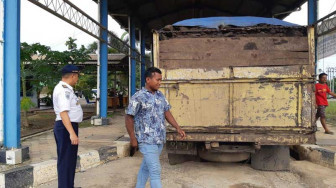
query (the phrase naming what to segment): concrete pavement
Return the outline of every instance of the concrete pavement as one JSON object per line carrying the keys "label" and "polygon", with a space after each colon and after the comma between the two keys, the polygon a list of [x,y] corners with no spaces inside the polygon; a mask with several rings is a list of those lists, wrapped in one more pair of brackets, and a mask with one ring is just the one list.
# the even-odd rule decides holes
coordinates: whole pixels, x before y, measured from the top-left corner
{"label": "concrete pavement", "polygon": [[[43,134],[26,139],[22,141],[22,146],[29,146],[30,154],[30,159],[19,165],[2,165],[0,171],[0,188],[3,187],[9,188],[38,186],[38,185],[52,180],[57,179],[57,172],[56,168],[57,163],[56,144],[54,138],[53,131],[51,130]],[[126,129],[124,125],[124,110],[119,110],[114,113],[112,118],[110,118],[110,123],[106,126],[98,126],[83,128],[79,129],[79,149],[76,172],[87,170],[118,158],[124,157],[129,155],[129,142],[126,136],[125,140]],[[125,141],[116,141],[121,138]]]}

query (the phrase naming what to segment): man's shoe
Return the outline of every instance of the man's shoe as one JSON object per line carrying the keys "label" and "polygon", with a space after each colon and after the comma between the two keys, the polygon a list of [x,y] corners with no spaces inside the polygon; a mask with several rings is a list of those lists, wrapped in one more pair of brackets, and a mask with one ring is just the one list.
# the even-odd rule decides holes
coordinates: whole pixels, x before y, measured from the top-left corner
{"label": "man's shoe", "polygon": [[334,134],[334,132],[330,131],[326,131],[325,134],[335,135]]}

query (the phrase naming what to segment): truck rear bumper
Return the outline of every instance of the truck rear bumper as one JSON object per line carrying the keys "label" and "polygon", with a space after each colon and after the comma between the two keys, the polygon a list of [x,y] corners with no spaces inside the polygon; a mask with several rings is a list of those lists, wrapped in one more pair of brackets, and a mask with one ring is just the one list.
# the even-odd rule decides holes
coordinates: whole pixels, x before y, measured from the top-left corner
{"label": "truck rear bumper", "polygon": [[302,134],[296,133],[268,133],[264,134],[246,133],[229,134],[227,133],[198,133],[186,132],[186,138],[182,141],[176,132],[167,132],[167,141],[181,141],[204,142],[245,142],[256,143],[259,145],[289,145],[312,144],[316,143],[315,133]]}

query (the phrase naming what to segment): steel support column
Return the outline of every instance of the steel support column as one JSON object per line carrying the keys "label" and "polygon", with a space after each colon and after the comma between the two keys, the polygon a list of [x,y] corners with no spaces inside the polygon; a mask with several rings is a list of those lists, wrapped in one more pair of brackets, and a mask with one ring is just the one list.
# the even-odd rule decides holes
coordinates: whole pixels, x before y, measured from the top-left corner
{"label": "steel support column", "polygon": [[134,95],[136,91],[136,54],[135,48],[136,44],[135,33],[135,26],[134,19],[133,17],[129,17],[129,26],[130,44],[130,48],[131,46],[130,53],[130,68],[129,66],[130,72],[130,86],[129,91],[130,97]]}
{"label": "steel support column", "polygon": [[21,147],[20,138],[20,0],[5,0],[4,3],[4,109],[4,146],[7,148],[17,148]]}
{"label": "steel support column", "polygon": [[[103,40],[99,42],[99,54],[100,66],[99,64],[100,80],[99,84],[100,90],[100,114],[99,114],[101,118],[106,118],[107,116],[107,91],[108,79],[107,81],[108,75],[108,49],[107,44],[108,38],[108,34],[107,30],[101,28],[100,35]],[[99,16],[100,14],[99,19],[100,23],[103,27],[108,28],[108,0],[100,0],[99,3],[99,12],[100,10]]]}
{"label": "steel support column", "polygon": [[313,24],[317,21],[318,15],[318,0],[308,0],[308,25],[312,25]]}
{"label": "steel support column", "polygon": [[145,57],[145,35],[143,31],[141,31],[141,51],[140,49],[141,53],[141,87],[145,87],[145,70],[146,72],[145,68],[146,70],[145,64],[146,66],[145,62],[146,64]]}
{"label": "steel support column", "polygon": [[[318,18],[318,0],[308,0],[308,25],[313,26],[311,25],[315,24]],[[317,73],[317,39],[315,38],[315,69],[315,76]],[[315,31],[316,33],[316,29],[315,27]]]}

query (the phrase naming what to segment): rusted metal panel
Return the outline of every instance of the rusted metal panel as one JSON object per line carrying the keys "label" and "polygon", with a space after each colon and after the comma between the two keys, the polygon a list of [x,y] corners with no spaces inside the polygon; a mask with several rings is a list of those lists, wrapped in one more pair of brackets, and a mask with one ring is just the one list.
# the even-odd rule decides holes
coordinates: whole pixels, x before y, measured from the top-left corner
{"label": "rusted metal panel", "polygon": [[[310,113],[311,96],[308,92],[308,84],[287,82],[280,83],[276,82],[272,83],[268,82],[240,83],[210,83],[205,84],[203,83],[194,84],[186,83],[180,83],[176,85],[172,84],[165,84],[162,89],[170,103],[173,107],[171,111],[181,126],[237,126],[260,127],[264,126],[281,127],[292,127],[299,126],[304,119],[304,126],[312,127],[310,121],[307,121],[307,113]],[[301,111],[304,110],[305,114],[301,121]],[[304,107],[308,105],[308,109]]]}
{"label": "rusted metal panel", "polygon": [[311,78],[312,74],[311,73],[307,71],[308,65],[304,65],[306,66],[281,66],[261,67],[235,67],[233,68],[234,78]]}
{"label": "rusted metal panel", "polygon": [[315,120],[314,113],[314,108],[312,108],[312,104],[315,98],[313,98],[313,85],[311,84],[305,84],[307,85],[303,85],[302,92],[302,126],[307,127],[311,127],[316,125],[313,123]]}
{"label": "rusted metal panel", "polygon": [[285,126],[283,125],[292,126],[296,126],[297,122],[297,116],[298,84],[292,83],[241,83],[237,84],[234,84],[234,91],[233,98],[234,96],[233,107],[233,125],[240,126]]}
{"label": "rusted metal panel", "polygon": [[[281,127],[274,127],[270,125],[268,126],[255,126],[251,127],[243,126],[207,126],[182,126],[182,127],[186,132],[191,133],[215,133],[234,134],[247,133],[264,134],[275,133],[273,134],[284,133],[288,133],[295,134],[293,133],[302,134],[310,134],[314,132],[315,131],[310,128],[312,127],[297,127],[287,126],[285,125]],[[167,128],[167,132],[171,133],[176,132],[176,129],[168,125]]]}
{"label": "rusted metal panel", "polygon": [[229,125],[229,111],[229,84],[179,84],[179,87],[175,89],[172,87],[167,88],[163,88],[163,93],[165,93],[168,100],[173,108],[171,110],[174,116],[181,126],[198,126]]}
{"label": "rusted metal panel", "polygon": [[181,69],[167,70],[163,68],[160,67],[162,71],[164,80],[189,80],[206,79],[210,80],[221,79],[229,79],[231,71],[228,67],[216,70],[195,69]]}
{"label": "rusted metal panel", "polygon": [[211,142],[215,141],[220,142],[251,142],[256,143],[262,145],[287,145],[310,144],[314,144],[316,141],[315,134],[294,134],[290,133],[280,134],[256,134],[252,133],[248,134],[227,134],[205,133],[187,133],[186,139],[182,140],[176,133],[167,133],[167,141],[180,141],[207,142]]}
{"label": "rusted metal panel", "polygon": [[200,80],[230,80],[234,82],[234,79],[238,80],[245,79],[290,79],[290,78],[298,80],[301,79],[308,79],[312,80],[313,75],[309,69],[311,67],[308,65],[301,66],[283,66],[249,67],[225,67],[220,70],[193,69],[178,69],[168,70],[160,67],[163,73],[164,81],[170,81],[174,80],[178,81],[189,80],[187,81]]}

